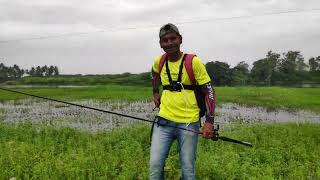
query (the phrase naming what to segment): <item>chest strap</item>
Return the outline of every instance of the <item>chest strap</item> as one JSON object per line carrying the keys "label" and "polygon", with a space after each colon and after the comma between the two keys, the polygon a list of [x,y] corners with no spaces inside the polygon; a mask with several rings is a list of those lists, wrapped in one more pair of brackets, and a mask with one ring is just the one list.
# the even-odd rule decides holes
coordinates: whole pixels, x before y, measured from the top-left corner
{"label": "chest strap", "polygon": [[193,85],[183,85],[176,83],[176,85],[167,85],[163,86],[163,90],[177,91],[181,91],[182,89],[189,90],[195,90],[195,86]]}

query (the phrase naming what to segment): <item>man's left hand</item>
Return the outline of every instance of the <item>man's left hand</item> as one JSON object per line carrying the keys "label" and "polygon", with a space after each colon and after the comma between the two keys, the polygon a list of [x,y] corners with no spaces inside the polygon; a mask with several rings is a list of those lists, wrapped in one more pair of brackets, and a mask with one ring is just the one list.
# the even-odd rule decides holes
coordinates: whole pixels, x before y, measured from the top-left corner
{"label": "man's left hand", "polygon": [[212,123],[206,122],[205,121],[205,125],[204,123],[202,134],[203,132],[202,136],[207,139],[210,139],[214,137],[215,135],[214,129],[214,125]]}

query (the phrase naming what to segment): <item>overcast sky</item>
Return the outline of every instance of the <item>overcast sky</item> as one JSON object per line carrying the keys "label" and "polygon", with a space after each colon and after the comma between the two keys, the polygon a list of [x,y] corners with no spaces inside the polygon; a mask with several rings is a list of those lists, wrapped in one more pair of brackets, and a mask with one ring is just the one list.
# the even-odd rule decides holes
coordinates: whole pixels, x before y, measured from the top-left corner
{"label": "overcast sky", "polygon": [[[300,50],[306,59],[320,55],[320,0],[220,0],[164,0],[160,1],[140,0],[29,0],[0,0],[0,61],[6,65],[16,64],[23,68],[39,65],[57,65],[63,74],[105,74],[129,72],[136,73],[149,71],[153,62],[154,57],[161,54],[162,50],[159,45],[158,32],[160,27],[167,22],[176,23],[183,37],[182,51],[197,54],[205,63],[211,61],[223,61],[233,66],[241,61],[245,61],[249,64],[265,56],[269,50],[280,53],[295,50]],[[305,10],[303,12],[283,13],[281,12]]]}

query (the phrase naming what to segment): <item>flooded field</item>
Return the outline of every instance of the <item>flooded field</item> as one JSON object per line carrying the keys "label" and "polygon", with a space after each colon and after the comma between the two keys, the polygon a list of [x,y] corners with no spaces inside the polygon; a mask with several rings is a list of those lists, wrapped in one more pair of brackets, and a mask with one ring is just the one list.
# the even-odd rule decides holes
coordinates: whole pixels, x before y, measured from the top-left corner
{"label": "flooded field", "polygon": [[[87,130],[93,131],[101,129],[105,129],[128,126],[133,123],[137,123],[137,121],[129,118],[96,111],[60,103],[55,102],[31,100],[8,101],[0,104],[1,119],[5,122],[16,123],[28,122],[35,123],[48,124],[58,126],[67,126],[76,127]],[[96,108],[121,113],[128,115],[135,116],[147,119],[152,119],[152,107],[146,103],[142,102],[132,103],[103,103],[96,101],[82,101],[80,102],[71,102],[78,104]]]}
{"label": "flooded field", "polygon": [[[0,120],[4,122],[15,123],[29,122],[36,123],[47,124],[57,126],[64,126],[75,127],[86,130],[93,131],[127,126],[131,124],[139,123],[140,121],[133,119],[124,117],[77,107],[55,102],[42,101],[31,99],[25,99],[27,100],[8,101],[0,103]],[[216,123],[221,125],[235,121],[243,123],[266,122],[307,122],[320,123],[320,115],[307,111],[286,111],[282,109],[274,111],[269,111],[264,108],[258,107],[246,107],[231,103],[227,103],[217,107],[216,112]],[[145,119],[152,120],[157,113],[156,111],[153,111],[153,104],[146,102],[136,102],[132,103],[124,102],[103,103],[98,101],[79,101],[74,103],[120,113]]]}
{"label": "flooded field", "polygon": [[299,110],[295,111],[288,111],[283,109],[273,110],[271,111],[261,107],[246,107],[231,103],[227,103],[222,105],[223,106],[217,108],[217,120],[221,122],[228,122],[236,120],[249,123],[254,122],[279,122],[277,123],[286,122],[307,122],[320,123],[320,114],[317,114],[310,111]]}

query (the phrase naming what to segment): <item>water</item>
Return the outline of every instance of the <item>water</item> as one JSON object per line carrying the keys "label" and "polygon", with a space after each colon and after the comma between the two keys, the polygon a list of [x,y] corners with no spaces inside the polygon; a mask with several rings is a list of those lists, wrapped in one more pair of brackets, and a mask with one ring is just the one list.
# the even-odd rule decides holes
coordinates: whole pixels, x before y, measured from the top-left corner
{"label": "water", "polygon": [[256,122],[275,122],[279,123],[284,122],[305,122],[320,123],[320,114],[318,114],[308,111],[301,110],[295,111],[290,112],[283,109],[276,110],[272,111],[268,111],[267,109],[260,107],[246,107],[231,103],[227,103],[222,105],[223,106],[217,108],[217,113],[216,120],[223,123],[235,121],[245,122],[249,123]]}
{"label": "water", "polygon": [[[137,120],[120,116],[110,114],[87,109],[55,102],[38,100],[26,99],[27,100],[7,101],[3,103],[0,103],[0,120],[11,123],[21,123],[26,122],[58,126],[64,126],[75,127],[87,130],[94,131],[101,129],[108,129],[118,127],[124,127],[137,122]],[[151,119],[156,115],[152,113],[152,105],[148,103],[144,102],[127,103],[125,102],[102,103],[97,101],[82,101],[80,102],[71,102],[73,103],[120,113],[132,116],[139,117],[146,119]]]}
{"label": "water", "polygon": [[[91,131],[121,127],[123,127],[142,122],[137,120],[129,118],[91,110],[73,106],[66,105],[61,103],[46,101],[31,99],[26,99],[24,100],[0,102],[0,121],[14,123],[18,123],[27,122],[58,126],[59,127],[69,126]],[[227,103],[217,107],[215,122],[221,125],[236,121],[243,123],[268,122],[275,122],[279,123],[284,122],[305,122],[320,123],[320,115],[309,111],[304,111],[302,110],[290,112],[282,109],[275,111],[268,111],[264,108],[260,107],[246,107],[231,103]],[[97,108],[142,118],[152,120],[157,113],[153,111],[154,103],[144,102],[136,102],[132,103],[124,102],[102,102],[90,100],[91,101],[72,102],[74,103]]]}

